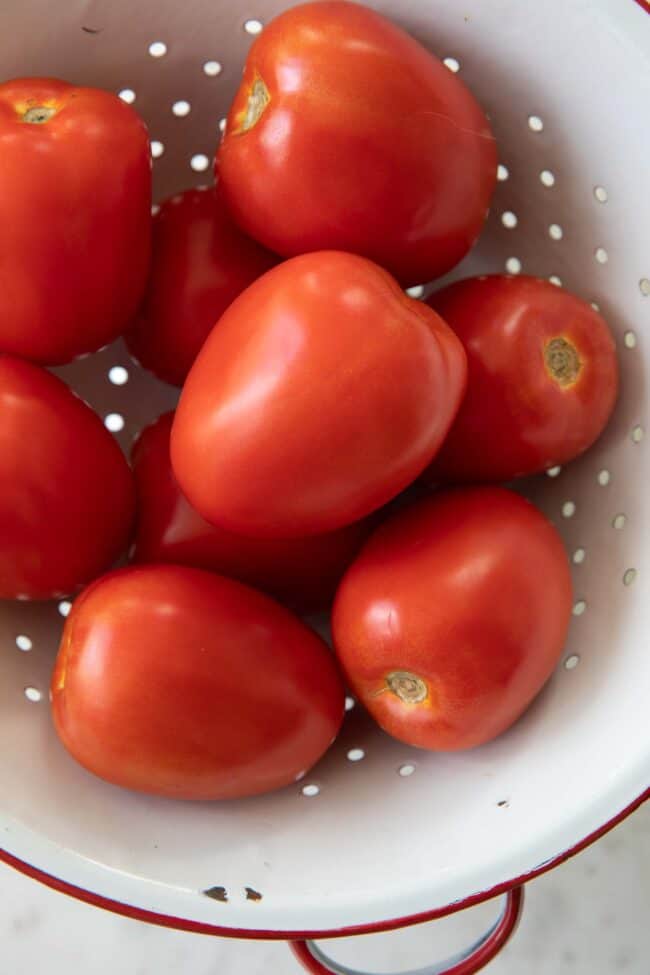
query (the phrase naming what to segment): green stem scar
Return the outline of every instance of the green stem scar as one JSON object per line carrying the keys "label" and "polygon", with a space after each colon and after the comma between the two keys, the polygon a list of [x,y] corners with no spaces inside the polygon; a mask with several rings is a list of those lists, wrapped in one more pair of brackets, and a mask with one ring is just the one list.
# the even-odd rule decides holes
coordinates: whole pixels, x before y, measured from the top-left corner
{"label": "green stem scar", "polygon": [[575,346],[562,337],[557,337],[550,340],[544,348],[544,361],[547,372],[561,387],[565,388],[575,384],[582,366]]}
{"label": "green stem scar", "polygon": [[36,106],[28,109],[22,116],[22,121],[31,124],[41,124],[45,123],[56,113],[56,109],[52,107],[42,106]]}
{"label": "green stem scar", "polygon": [[426,682],[420,677],[408,671],[393,671],[386,675],[386,681],[387,689],[394,693],[404,704],[416,704],[425,700],[428,695],[428,688]]}
{"label": "green stem scar", "polygon": [[244,132],[250,130],[259,120],[270,101],[270,94],[263,80],[258,76],[253,83],[249,93],[245,113],[239,131]]}

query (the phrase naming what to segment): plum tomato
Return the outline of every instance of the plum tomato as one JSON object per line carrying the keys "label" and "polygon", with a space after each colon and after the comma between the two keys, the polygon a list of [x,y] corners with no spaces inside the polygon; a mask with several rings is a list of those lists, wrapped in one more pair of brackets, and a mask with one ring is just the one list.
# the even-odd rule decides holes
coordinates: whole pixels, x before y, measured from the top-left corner
{"label": "plum tomato", "polygon": [[485,114],[464,82],[413,38],[378,13],[360,4],[328,0],[295,6],[273,19],[251,46],[240,87],[231,108],[215,164],[229,205],[239,226],[270,249],[285,256],[326,249],[346,250],[366,256],[389,270],[405,286],[423,283],[448,271],[468,252],[482,228],[495,184],[497,164],[496,144]]}
{"label": "plum tomato", "polygon": [[417,503],[384,523],[371,537],[342,580],[335,599],[332,626],[335,648],[351,689],[384,730],[399,740],[430,750],[452,751],[480,745],[504,731],[519,717],[550,676],[564,647],[572,607],[572,589],[567,557],[557,531],[531,503],[505,488],[485,486],[446,491]]}
{"label": "plum tomato", "polygon": [[38,366],[0,353],[0,599],[46,599],[70,593],[108,568],[128,545],[134,516],[135,494],[132,474],[119,446],[97,415],[58,378]]}
{"label": "plum tomato", "polygon": [[321,639],[288,611],[256,591],[224,577],[182,566],[159,565],[122,568],[96,581],[77,598],[66,621],[51,685],[53,719],[61,740],[73,757],[91,772],[121,787],[181,799],[227,799],[263,793],[295,782],[320,758],[337,734],[344,714],[344,690],[334,657]]}
{"label": "plum tomato", "polygon": [[466,395],[446,441],[425,477],[432,482],[503,481],[563,464],[585,451],[601,434],[614,408],[618,387],[618,365],[613,337],[604,319],[590,305],[549,282],[527,276],[490,275],[458,281],[429,297],[428,302],[445,320],[463,343],[468,359],[468,386]]}
{"label": "plum tomato", "polygon": [[80,87],[52,79],[24,78],[0,84],[0,156],[2,160],[0,193],[0,350],[45,365],[61,364],[109,344],[126,330],[143,296],[149,266],[151,229],[151,154],[147,129],[137,113],[116,95],[104,90]]}
{"label": "plum tomato", "polygon": [[236,533],[262,537],[294,537],[327,532],[364,517],[395,496],[422,472],[439,448],[456,413],[465,389],[466,367],[462,345],[438,315],[421,302],[408,297],[386,271],[362,257],[339,252],[305,254],[282,263],[258,279],[233,302],[209,336],[187,378],[173,424],[171,440],[172,467],[183,493],[205,519]]}
{"label": "plum tomato", "polygon": [[145,298],[134,324],[125,337],[129,350],[142,366],[170,384],[181,386],[207,335],[231,302],[252,281],[279,261],[277,257],[248,237],[234,224],[217,189],[205,187],[201,189],[190,189],[163,202],[153,218],[153,244],[151,270]]}

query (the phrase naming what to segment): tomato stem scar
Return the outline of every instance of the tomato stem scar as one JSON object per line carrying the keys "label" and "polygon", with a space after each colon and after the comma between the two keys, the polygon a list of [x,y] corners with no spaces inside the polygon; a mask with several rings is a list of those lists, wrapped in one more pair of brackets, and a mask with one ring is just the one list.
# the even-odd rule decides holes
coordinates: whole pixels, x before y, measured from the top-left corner
{"label": "tomato stem scar", "polygon": [[36,106],[26,110],[22,116],[22,121],[27,123],[36,124],[42,124],[46,122],[56,113],[56,109],[52,107],[42,106]]}
{"label": "tomato stem scar", "polygon": [[261,77],[257,76],[254,81],[249,92],[246,108],[239,130],[241,132],[245,132],[252,128],[259,120],[270,101],[270,94],[264,82]]}
{"label": "tomato stem scar", "polygon": [[575,346],[563,337],[555,337],[548,342],[544,349],[544,359],[547,372],[561,387],[567,387],[573,385],[576,381],[580,372],[582,365]]}
{"label": "tomato stem scar", "polygon": [[416,704],[422,702],[428,695],[428,688],[426,682],[417,675],[407,671],[393,671],[386,675],[386,681],[387,689],[394,693],[403,703],[410,704]]}

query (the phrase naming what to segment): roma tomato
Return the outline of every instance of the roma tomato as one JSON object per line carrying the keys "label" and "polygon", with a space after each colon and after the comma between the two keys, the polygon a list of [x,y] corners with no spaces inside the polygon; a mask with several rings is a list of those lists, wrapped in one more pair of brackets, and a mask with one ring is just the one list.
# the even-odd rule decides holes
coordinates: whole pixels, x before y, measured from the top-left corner
{"label": "roma tomato", "polygon": [[72,592],[110,566],[128,545],[134,515],[135,493],[131,471],[117,443],[96,414],[59,379],[34,364],[0,354],[0,599],[26,598],[45,599]]}
{"label": "roma tomato", "polygon": [[263,793],[294,782],[314,764],[332,742],[343,720],[344,689],[332,654],[318,636],[272,600],[236,582],[189,567],[159,565],[119,570],[95,582],[76,600],[66,623],[51,685],[54,726],[67,749],[86,769],[111,782],[130,789],[184,799],[226,799]]}
{"label": "roma tomato", "polygon": [[161,379],[175,385],[181,386],[207,335],[233,299],[258,276],[278,262],[278,258],[242,233],[233,222],[219,193],[213,188],[188,190],[165,201],[153,219],[153,242],[152,265],[145,299],[134,325],[126,334],[126,342],[130,352],[141,364]]}
{"label": "roma tomato", "polygon": [[129,324],[143,295],[150,256],[151,158],[146,128],[137,114],[118,97],[106,91],[77,87],[58,80],[32,78],[15,80],[0,85],[0,319],[0,350],[44,364],[62,364],[81,354],[92,352],[114,340]]}
{"label": "roma tomato", "polygon": [[618,386],[618,369],[614,341],[605,321],[590,305],[546,281],[526,276],[493,275],[459,281],[431,296],[428,303],[445,319],[464,345],[468,360],[468,390],[449,435],[426,476],[429,481],[500,481],[534,473],[569,461],[587,449],[602,432],[614,408]]}
{"label": "roma tomato", "polygon": [[218,153],[217,170],[232,213],[244,230],[273,250],[287,256],[330,247],[366,255],[392,272],[405,285],[419,284],[448,271],[465,255],[480,232],[495,184],[497,160],[495,142],[484,113],[464,83],[416,41],[379,14],[359,4],[331,0],[295,6],[271,21],[252,45]]}
{"label": "roma tomato", "polygon": [[187,379],[173,425],[171,443],[172,466],[183,493],[205,519],[237,533],[271,537],[293,537],[330,531],[367,515],[404,489],[428,464],[445,437],[465,389],[465,361],[461,344],[438,316],[423,304],[406,296],[387,272],[365,259],[340,252],[323,252],[296,257],[267,272],[234,301],[208,338]]}
{"label": "roma tomato", "polygon": [[321,610],[329,606],[340,578],[371,530],[372,520],[367,519],[325,534],[293,539],[257,539],[235,534],[206,522],[182,495],[172,471],[169,450],[170,435],[174,414],[169,412],[143,431],[134,448],[133,465],[138,501],[137,527],[133,560],[137,562],[172,562],[216,572],[263,590],[297,611],[306,612]]}
{"label": "roma tomato", "polygon": [[442,493],[403,511],[376,531],[344,577],[335,600],[332,625],[337,654],[353,691],[385,731],[404,742],[431,750],[456,750],[481,745],[502,732],[517,719],[551,674],[564,647],[573,597],[567,559],[559,535],[541,513],[519,495],[494,486]]}

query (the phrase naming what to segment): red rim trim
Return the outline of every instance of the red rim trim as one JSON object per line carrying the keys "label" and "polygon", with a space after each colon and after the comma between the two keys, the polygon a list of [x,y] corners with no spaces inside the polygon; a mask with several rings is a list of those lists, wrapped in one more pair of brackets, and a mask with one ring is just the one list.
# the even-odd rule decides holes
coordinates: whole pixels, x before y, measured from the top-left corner
{"label": "red rim trim", "polygon": [[194,933],[236,938],[272,940],[313,940],[382,932],[434,920],[472,906],[504,893],[548,871],[583,850],[621,822],[650,798],[650,787],[620,813],[572,847],[528,872],[486,890],[440,908],[390,920],[327,930],[295,931],[256,930],[224,927],[145,910],[104,896],[77,886],[50,874],[16,857],[0,848],[0,860],[28,876],[58,891],[97,907],[140,921]]}
{"label": "red rim trim", "polygon": [[[474,975],[481,970],[499,954],[516,930],[522,913],[524,898],[524,887],[518,887],[508,892],[506,905],[497,925],[487,938],[474,950],[462,960],[441,971],[441,975]],[[312,954],[308,941],[301,940],[290,942],[290,946],[297,959],[306,970],[314,975],[332,975],[333,971]]]}
{"label": "red rim trim", "polygon": [[647,1],[649,0],[636,0],[636,1],[646,13],[650,13],[650,2]]}

